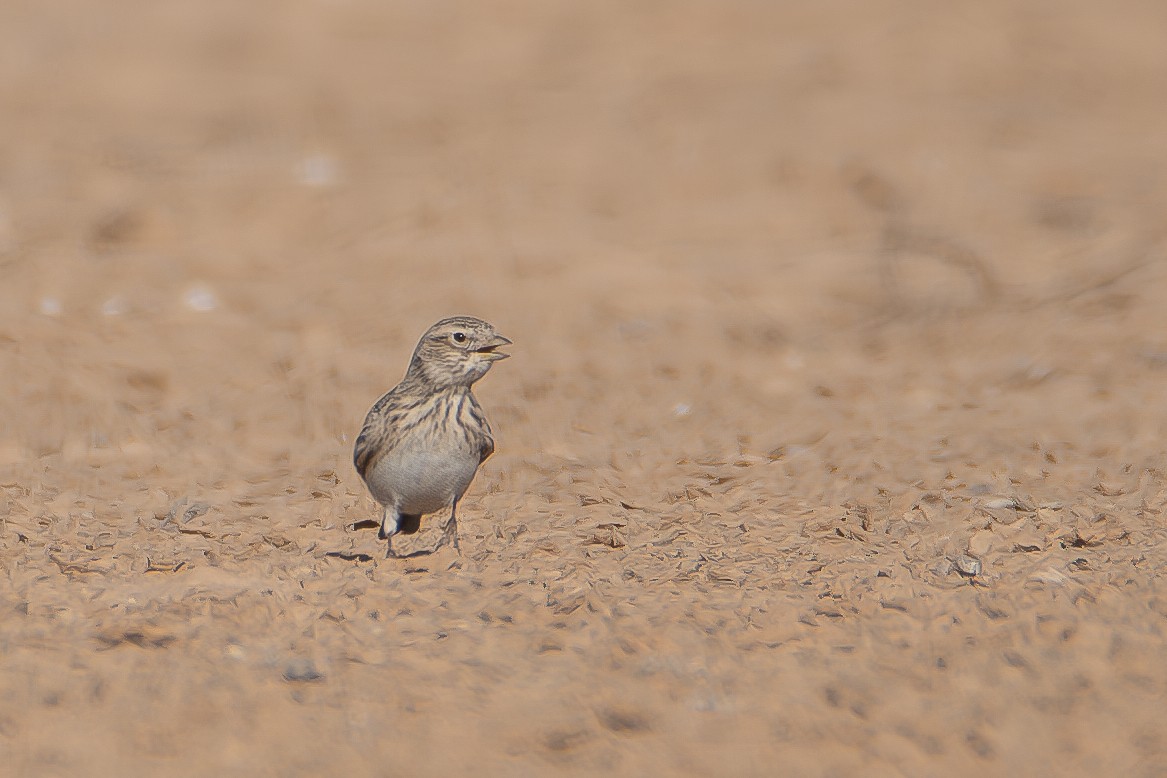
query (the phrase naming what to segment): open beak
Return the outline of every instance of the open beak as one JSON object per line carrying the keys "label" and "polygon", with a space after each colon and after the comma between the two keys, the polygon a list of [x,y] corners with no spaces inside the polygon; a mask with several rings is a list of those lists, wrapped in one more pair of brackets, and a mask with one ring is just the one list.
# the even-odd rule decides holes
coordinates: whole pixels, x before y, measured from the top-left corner
{"label": "open beak", "polygon": [[489,343],[475,350],[476,352],[484,355],[491,361],[497,361],[508,357],[511,355],[495,350],[501,347],[512,344],[512,340],[500,335],[496,335]]}

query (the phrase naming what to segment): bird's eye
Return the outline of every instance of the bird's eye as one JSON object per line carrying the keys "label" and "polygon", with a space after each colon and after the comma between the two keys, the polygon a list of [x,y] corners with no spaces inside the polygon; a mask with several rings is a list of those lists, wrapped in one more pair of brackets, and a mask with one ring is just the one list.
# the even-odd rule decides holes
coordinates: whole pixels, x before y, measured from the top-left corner
{"label": "bird's eye", "polygon": [[467,342],[467,335],[462,332],[454,332],[451,336],[454,342],[461,344]]}

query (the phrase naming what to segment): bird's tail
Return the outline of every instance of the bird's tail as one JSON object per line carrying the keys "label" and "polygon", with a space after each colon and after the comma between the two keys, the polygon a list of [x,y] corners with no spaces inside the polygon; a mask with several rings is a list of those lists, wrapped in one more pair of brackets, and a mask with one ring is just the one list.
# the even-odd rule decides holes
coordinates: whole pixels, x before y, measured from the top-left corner
{"label": "bird's tail", "polygon": [[421,514],[401,514],[389,509],[385,509],[378,535],[379,539],[386,539],[396,534],[414,534],[419,531]]}

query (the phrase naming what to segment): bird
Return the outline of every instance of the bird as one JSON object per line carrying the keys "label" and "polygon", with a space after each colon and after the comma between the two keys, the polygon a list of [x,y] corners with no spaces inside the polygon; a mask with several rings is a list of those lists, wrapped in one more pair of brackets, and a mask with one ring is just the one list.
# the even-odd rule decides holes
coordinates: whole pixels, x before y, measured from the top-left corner
{"label": "bird", "polygon": [[398,556],[391,545],[393,535],[418,533],[422,516],[450,507],[451,514],[442,537],[433,549],[415,554],[434,553],[452,539],[454,549],[461,555],[456,519],[457,505],[481,465],[494,451],[493,432],[471,388],[498,361],[511,356],[497,349],[513,344],[489,323],[471,316],[454,316],[435,323],[419,339],[402,382],[378,399],[368,412],[354,446],[354,467],[383,512],[378,537],[387,542],[386,558]]}

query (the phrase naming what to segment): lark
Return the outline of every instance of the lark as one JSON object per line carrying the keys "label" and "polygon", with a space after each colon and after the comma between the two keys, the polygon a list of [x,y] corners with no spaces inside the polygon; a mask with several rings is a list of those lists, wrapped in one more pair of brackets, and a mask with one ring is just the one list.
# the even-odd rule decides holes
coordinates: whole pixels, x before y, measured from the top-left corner
{"label": "lark", "polygon": [[387,541],[387,557],[397,556],[392,547],[393,535],[417,533],[422,516],[450,507],[451,514],[442,537],[433,549],[416,553],[433,553],[451,540],[460,555],[455,509],[483,461],[495,451],[491,428],[470,388],[488,372],[493,363],[510,356],[496,349],[513,343],[488,323],[473,317],[457,316],[434,323],[418,342],[403,380],[371,407],[354,447],[354,465],[373,497],[384,508],[378,537]]}

